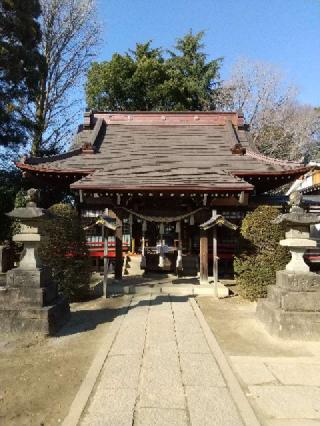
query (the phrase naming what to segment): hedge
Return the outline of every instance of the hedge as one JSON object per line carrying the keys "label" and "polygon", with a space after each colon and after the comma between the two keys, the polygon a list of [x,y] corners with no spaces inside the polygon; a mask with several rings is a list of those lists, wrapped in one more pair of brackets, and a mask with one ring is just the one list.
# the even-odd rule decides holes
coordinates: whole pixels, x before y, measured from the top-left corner
{"label": "hedge", "polygon": [[267,293],[267,286],[275,283],[276,271],[284,269],[290,258],[289,253],[287,249],[279,245],[279,241],[284,238],[284,226],[272,224],[271,221],[279,215],[279,211],[275,207],[269,206],[259,206],[256,210],[247,214],[242,223],[240,232],[244,240],[242,245],[243,249],[241,254],[234,259],[234,268],[236,281],[239,286],[239,292],[243,297],[253,301],[261,297],[265,297]]}
{"label": "hedge", "polygon": [[40,248],[40,256],[43,264],[51,269],[54,281],[58,284],[58,288],[70,301],[81,300],[85,299],[88,295],[89,285],[91,272],[84,230],[82,229],[79,217],[76,211],[71,205],[60,203],[52,206],[47,210],[54,216],[45,221],[42,232],[43,236]]}

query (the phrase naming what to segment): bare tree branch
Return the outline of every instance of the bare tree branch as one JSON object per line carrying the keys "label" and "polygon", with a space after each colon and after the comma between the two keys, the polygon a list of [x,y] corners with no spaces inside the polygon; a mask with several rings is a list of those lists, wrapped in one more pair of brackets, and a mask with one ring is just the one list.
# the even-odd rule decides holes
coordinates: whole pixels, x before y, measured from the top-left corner
{"label": "bare tree branch", "polygon": [[95,0],[40,0],[42,15],[41,21],[42,41],[41,49],[47,61],[47,74],[43,77],[41,93],[37,100],[35,105],[25,107],[25,114],[32,119],[35,124],[35,129],[30,136],[32,144],[32,155],[39,155],[46,150],[52,150],[53,146],[65,145],[74,125],[72,118],[77,112],[76,107],[79,103],[80,98],[79,94],[84,82],[84,77],[94,56],[94,50],[98,43],[100,28],[96,17]]}
{"label": "bare tree branch", "polygon": [[320,145],[320,121],[319,112],[312,107],[299,104],[297,100],[298,89],[287,83],[282,74],[275,66],[257,61],[251,61],[247,59],[240,59],[233,67],[230,79],[224,83],[220,103],[223,108],[229,110],[242,110],[248,123],[250,124],[254,142],[259,150],[266,155],[287,159],[299,159],[304,158],[308,160],[316,155]]}

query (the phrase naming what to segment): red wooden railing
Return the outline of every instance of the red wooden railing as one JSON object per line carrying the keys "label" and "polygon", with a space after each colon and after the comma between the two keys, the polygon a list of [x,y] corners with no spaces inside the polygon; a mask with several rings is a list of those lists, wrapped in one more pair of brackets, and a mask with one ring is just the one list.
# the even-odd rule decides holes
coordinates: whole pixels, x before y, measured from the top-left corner
{"label": "red wooden railing", "polygon": [[[87,245],[90,257],[103,257],[104,255],[104,243],[102,242],[87,242]],[[115,258],[116,253],[115,252],[115,242],[109,242],[108,245],[108,253],[107,257],[111,258]],[[129,244],[125,242],[124,241],[122,246],[123,256],[129,249]]]}

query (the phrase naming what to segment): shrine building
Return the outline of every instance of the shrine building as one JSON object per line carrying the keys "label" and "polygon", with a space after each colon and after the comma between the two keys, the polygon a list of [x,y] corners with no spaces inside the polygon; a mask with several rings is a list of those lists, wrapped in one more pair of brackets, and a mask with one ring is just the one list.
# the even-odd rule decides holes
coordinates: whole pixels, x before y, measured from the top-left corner
{"label": "shrine building", "polygon": [[103,257],[103,237],[100,226],[95,224],[96,218],[109,212],[116,220],[115,235],[109,237],[108,248],[109,257],[116,256],[116,276],[121,277],[123,252],[127,250],[141,257],[141,267],[149,271],[179,272],[183,276],[194,276],[200,271],[202,279],[206,279],[214,260],[219,260],[220,275],[232,274],[232,261],[237,248],[239,233],[237,228],[246,212],[256,206],[258,196],[296,179],[308,170],[302,163],[275,159],[262,155],[255,149],[249,129],[245,122],[242,114],[235,112],[87,112],[84,118],[84,123],[80,126],[73,145],[68,152],[44,158],[26,157],[16,164],[36,186],[51,186],[57,190],[70,189],[75,193],[79,212],[87,226],[87,239],[92,257]]}

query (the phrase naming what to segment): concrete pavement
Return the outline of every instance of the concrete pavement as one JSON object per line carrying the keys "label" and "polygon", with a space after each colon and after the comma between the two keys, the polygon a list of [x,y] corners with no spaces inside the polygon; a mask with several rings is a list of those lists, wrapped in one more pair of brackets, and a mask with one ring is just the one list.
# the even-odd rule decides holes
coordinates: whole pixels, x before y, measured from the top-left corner
{"label": "concrete pavement", "polygon": [[233,367],[240,379],[248,390],[247,393],[262,421],[264,426],[320,425],[320,358],[312,358],[266,357],[232,356],[231,360]]}
{"label": "concrete pavement", "polygon": [[[216,425],[231,426],[259,424],[241,389],[211,333],[194,301],[184,297],[141,295],[133,298],[126,314],[123,315],[114,332],[114,338],[109,342],[105,360],[87,403],[81,415],[79,424],[83,426],[104,425],[112,426],[191,425],[195,426]],[[81,412],[81,399],[76,398],[72,407]],[[71,413],[64,423],[66,425],[77,424],[69,420],[78,418]],[[84,393],[82,388],[82,402]]]}
{"label": "concrete pavement", "polygon": [[255,310],[256,304],[235,297],[218,301],[211,298],[204,298],[198,299],[202,312],[228,358],[233,369],[246,395],[263,426],[320,426],[320,342],[290,341],[270,336],[261,322],[256,319]]}

